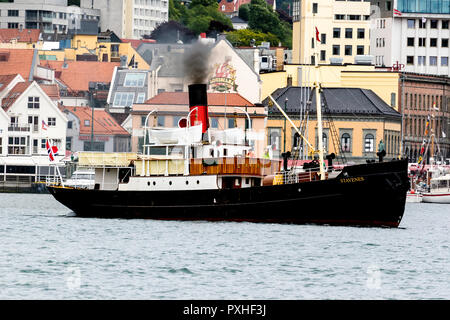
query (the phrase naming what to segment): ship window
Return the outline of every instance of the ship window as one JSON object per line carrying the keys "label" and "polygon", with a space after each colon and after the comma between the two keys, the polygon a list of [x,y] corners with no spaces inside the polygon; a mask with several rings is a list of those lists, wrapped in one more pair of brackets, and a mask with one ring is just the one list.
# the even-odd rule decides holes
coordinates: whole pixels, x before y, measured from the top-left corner
{"label": "ship window", "polygon": [[250,184],[250,179],[248,178],[246,178],[246,183],[247,185]]}
{"label": "ship window", "polygon": [[172,185],[172,181],[169,181],[169,185]]}
{"label": "ship window", "polygon": [[152,155],[166,155],[166,151],[167,151],[165,146],[159,146],[157,147],[150,147],[149,150],[149,154]]}
{"label": "ship window", "polygon": [[186,185],[190,184],[189,183],[189,181],[186,181]]}
{"label": "ship window", "polygon": [[223,151],[224,152],[224,156],[227,156],[227,150],[225,147]]}
{"label": "ship window", "polygon": [[197,180],[197,184],[201,183],[199,182],[201,181]]}
{"label": "ship window", "polygon": [[156,183],[157,182],[153,181],[153,185],[156,185]]}
{"label": "ship window", "polygon": [[147,182],[147,185],[150,186],[150,182]]}

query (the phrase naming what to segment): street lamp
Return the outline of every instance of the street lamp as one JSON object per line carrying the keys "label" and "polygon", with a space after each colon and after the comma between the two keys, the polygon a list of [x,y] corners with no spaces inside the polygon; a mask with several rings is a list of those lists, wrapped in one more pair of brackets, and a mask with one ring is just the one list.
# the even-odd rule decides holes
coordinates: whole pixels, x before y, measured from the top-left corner
{"label": "street lamp", "polygon": [[159,109],[154,109],[152,110],[147,114],[144,125],[144,137],[143,152],[145,155],[145,149],[147,133],[147,124],[149,116],[154,112],[158,110]]}

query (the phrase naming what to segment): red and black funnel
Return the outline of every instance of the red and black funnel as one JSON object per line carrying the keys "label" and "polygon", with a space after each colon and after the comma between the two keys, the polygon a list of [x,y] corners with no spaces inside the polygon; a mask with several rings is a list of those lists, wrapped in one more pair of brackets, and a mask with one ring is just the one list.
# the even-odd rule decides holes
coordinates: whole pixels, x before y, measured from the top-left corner
{"label": "red and black funnel", "polygon": [[[189,94],[189,108],[191,112],[190,117],[190,122],[191,126],[198,125],[202,124],[202,133],[204,133],[208,130],[209,126],[208,110],[207,95],[207,84],[192,84],[188,86]],[[197,108],[196,111],[192,109]]]}

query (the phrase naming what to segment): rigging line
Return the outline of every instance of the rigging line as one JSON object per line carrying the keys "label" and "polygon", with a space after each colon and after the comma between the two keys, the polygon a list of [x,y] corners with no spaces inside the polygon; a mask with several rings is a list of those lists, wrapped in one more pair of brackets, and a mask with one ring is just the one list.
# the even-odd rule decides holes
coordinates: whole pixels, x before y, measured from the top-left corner
{"label": "rigging line", "polygon": [[334,124],[334,122],[325,94],[322,94],[324,106],[324,108],[326,112],[328,120],[329,129],[331,132],[331,137],[332,141],[335,151],[341,159],[344,165],[347,161],[345,154],[340,143],[340,140],[339,135]]}

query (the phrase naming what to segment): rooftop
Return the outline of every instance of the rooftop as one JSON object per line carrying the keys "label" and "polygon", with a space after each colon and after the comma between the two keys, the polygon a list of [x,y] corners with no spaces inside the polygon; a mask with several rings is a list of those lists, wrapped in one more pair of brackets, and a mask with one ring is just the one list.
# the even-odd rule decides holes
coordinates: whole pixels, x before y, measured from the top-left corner
{"label": "rooftop", "polygon": [[39,41],[40,31],[39,29],[0,29],[0,42],[7,43],[11,42],[13,40],[17,40],[17,42],[22,42],[35,43]]}
{"label": "rooftop", "polygon": [[3,108],[5,112],[9,109],[22,94],[31,84],[33,82],[20,82],[15,85],[10,91],[2,100],[2,108]]}
{"label": "rooftop", "polygon": [[11,82],[17,75],[18,74],[11,74],[9,75],[0,75],[0,91],[4,90]]}
{"label": "rooftop", "polygon": [[110,83],[112,78],[115,66],[120,66],[120,63],[112,62],[82,61],[51,61],[47,60],[41,62],[41,65],[55,70],[55,75],[72,91],[89,91],[89,82],[97,82]]}
{"label": "rooftop", "polygon": [[[369,115],[390,116],[400,118],[400,114],[386,103],[371,90],[356,88],[323,88],[322,97],[324,97],[329,110],[331,114],[354,115]],[[292,86],[278,89],[271,95],[283,109],[287,98],[286,110],[288,114],[298,114],[300,111],[300,101],[307,102],[308,91],[311,103],[307,109],[314,114],[316,113],[316,106],[315,91],[305,87],[296,87]],[[273,106],[271,114],[281,114],[277,108]],[[262,103],[267,106],[270,98],[266,98]]]}
{"label": "rooftop", "polygon": [[34,49],[0,49],[0,75],[20,74],[25,80],[28,80],[30,76],[30,72],[33,76],[33,72],[32,68],[33,64]]}
{"label": "rooftop", "polygon": [[[103,109],[94,109],[94,135],[125,135],[129,136],[129,134],[123,127],[119,125],[116,121],[108,112]],[[80,121],[80,134],[91,134],[92,109],[91,107],[81,106],[75,107],[64,107],[63,111],[68,110],[77,117]],[[89,125],[84,125],[86,124],[85,120],[89,121]]]}
{"label": "rooftop", "polygon": [[[255,105],[237,93],[207,93],[208,106],[243,106],[254,107]],[[146,101],[145,104],[160,105],[189,105],[189,99],[188,92],[162,92],[156,96]]]}
{"label": "rooftop", "polygon": [[59,100],[60,98],[59,90],[58,85],[54,84],[40,84],[40,86],[43,90],[50,98],[52,100]]}

